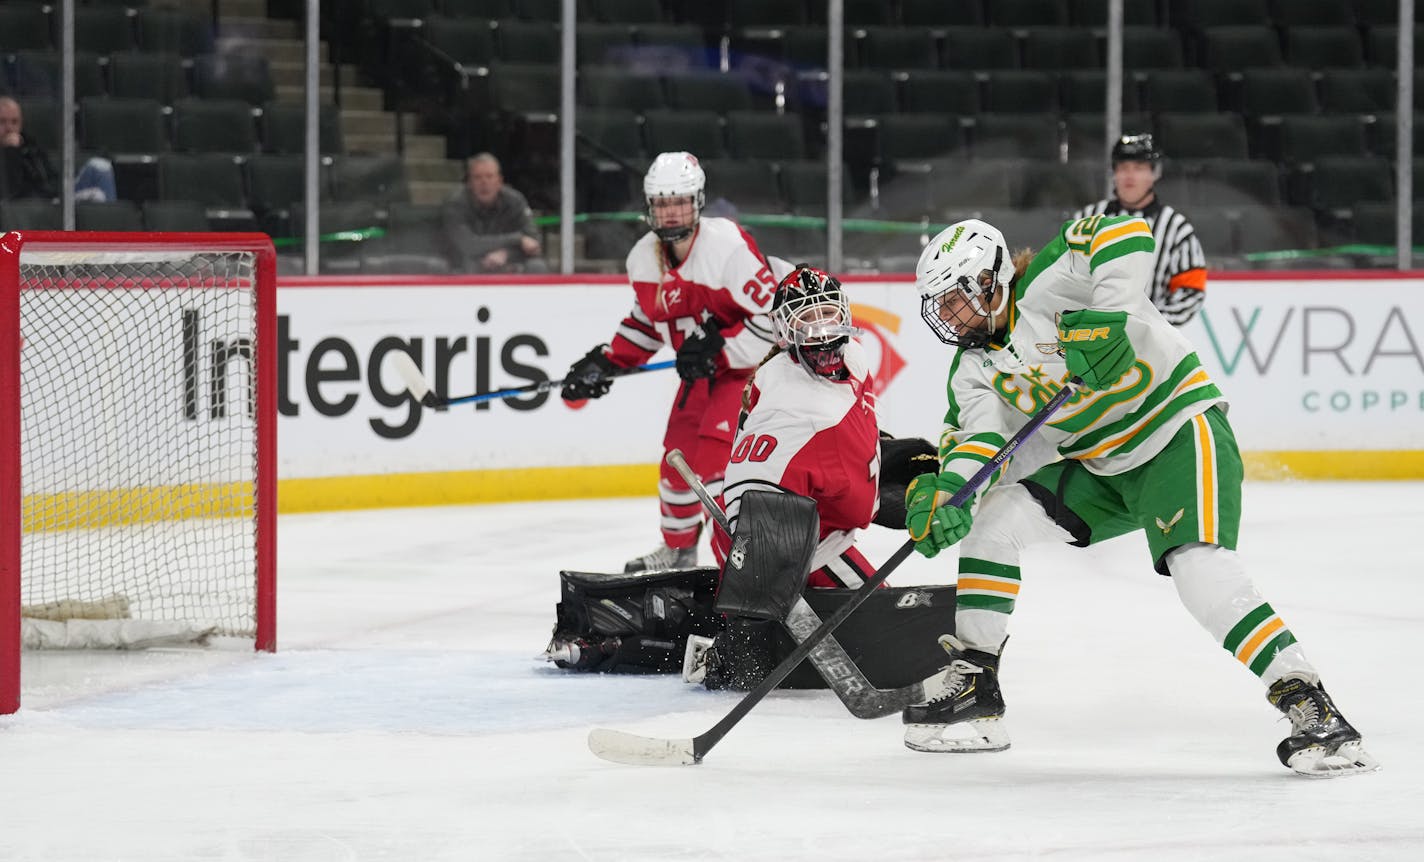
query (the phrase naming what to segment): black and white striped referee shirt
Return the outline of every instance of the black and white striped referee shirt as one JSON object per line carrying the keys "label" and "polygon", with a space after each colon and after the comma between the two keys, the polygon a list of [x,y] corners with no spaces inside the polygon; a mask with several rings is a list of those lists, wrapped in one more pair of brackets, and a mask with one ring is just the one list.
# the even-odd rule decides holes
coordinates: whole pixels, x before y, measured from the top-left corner
{"label": "black and white striped referee shirt", "polygon": [[1178,326],[1185,324],[1197,314],[1205,298],[1206,278],[1206,263],[1203,251],[1192,226],[1184,214],[1155,198],[1141,210],[1127,211],[1116,198],[1101,200],[1085,207],[1073,214],[1073,220],[1101,214],[1138,216],[1146,220],[1153,234],[1155,242],[1151,299],[1167,321]]}

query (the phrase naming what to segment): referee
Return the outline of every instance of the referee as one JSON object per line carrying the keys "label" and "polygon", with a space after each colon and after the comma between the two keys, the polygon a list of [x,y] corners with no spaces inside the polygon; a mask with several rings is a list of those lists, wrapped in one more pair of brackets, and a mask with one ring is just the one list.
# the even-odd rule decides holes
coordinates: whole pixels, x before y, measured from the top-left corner
{"label": "referee", "polygon": [[1116,196],[1082,208],[1072,216],[1073,220],[1101,214],[1138,216],[1146,220],[1155,239],[1151,300],[1168,322],[1179,327],[1191,320],[1197,313],[1205,299],[1206,265],[1203,251],[1192,226],[1183,213],[1157,199],[1154,187],[1161,174],[1160,154],[1150,134],[1125,135],[1113,146],[1111,158]]}

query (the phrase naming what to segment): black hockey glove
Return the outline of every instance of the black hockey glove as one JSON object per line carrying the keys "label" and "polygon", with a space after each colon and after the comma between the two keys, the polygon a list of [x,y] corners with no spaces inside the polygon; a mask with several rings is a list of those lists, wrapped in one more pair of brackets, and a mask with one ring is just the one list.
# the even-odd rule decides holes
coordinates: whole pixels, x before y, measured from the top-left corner
{"label": "black hockey glove", "polygon": [[681,379],[688,381],[714,377],[717,372],[717,360],[725,343],[725,339],[717,328],[715,321],[708,321],[695,333],[684,341],[676,356],[676,371]]}
{"label": "black hockey glove", "polygon": [[605,345],[597,345],[582,358],[573,363],[565,377],[562,388],[562,398],[567,401],[595,399],[607,394],[613,382],[612,375],[615,366],[604,352]]}

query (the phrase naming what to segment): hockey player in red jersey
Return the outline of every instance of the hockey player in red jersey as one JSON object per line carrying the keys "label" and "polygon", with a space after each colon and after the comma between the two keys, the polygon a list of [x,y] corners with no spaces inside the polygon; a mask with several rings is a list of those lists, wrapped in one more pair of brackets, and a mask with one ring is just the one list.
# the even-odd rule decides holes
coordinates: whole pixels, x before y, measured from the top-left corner
{"label": "hockey player in red jersey", "polygon": [[[808,586],[858,588],[875,570],[854,546],[856,531],[870,525],[878,505],[879,436],[874,403],[873,380],[862,346],[854,338],[847,298],[838,281],[820,270],[801,265],[778,284],[772,315],[777,346],[746,387],[744,416],[726,468],[723,498],[730,524],[736,529],[741,494],[754,490],[796,493],[816,500],[820,529]],[[720,562],[724,560],[731,540],[719,529],[714,533],[713,548]]]}
{"label": "hockey player in red jersey", "polygon": [[[626,267],[636,300],[619,326],[610,345],[598,345],[570,367],[561,395],[568,401],[598,398],[610,391],[613,369],[641,365],[665,345],[677,351],[676,367],[682,382],[671,409],[664,441],[664,453],[681,448],[690,466],[714,494],[719,491],[736,425],[742,389],[749,375],[771,346],[772,335],[766,313],[770,310],[778,276],[752,238],[730,219],[700,216],[705,200],[705,173],[695,157],[683,151],[657,155],[643,181],[650,231],[637,242],[627,257]],[[662,541],[656,550],[627,562],[626,572],[695,567],[702,517],[699,500],[663,457],[659,483]],[[789,264],[773,259],[782,273],[790,270]]]}

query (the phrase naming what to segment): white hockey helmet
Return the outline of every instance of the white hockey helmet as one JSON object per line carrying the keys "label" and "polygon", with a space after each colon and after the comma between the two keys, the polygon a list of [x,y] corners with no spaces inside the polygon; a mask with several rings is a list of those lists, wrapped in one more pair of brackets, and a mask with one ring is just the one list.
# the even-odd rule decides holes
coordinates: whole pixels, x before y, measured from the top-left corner
{"label": "white hockey helmet", "polygon": [[839,281],[825,272],[805,264],[798,264],[796,268],[781,280],[776,289],[771,315],[778,346],[791,353],[801,367],[813,376],[845,378],[843,352],[851,337],[861,332],[853,325],[847,296]]}
{"label": "white hockey helmet", "polygon": [[[994,332],[994,319],[1006,306],[1012,291],[1010,286],[1014,271],[1010,253],[1002,234],[998,229],[978,219],[968,219],[951,225],[933,238],[923,250],[916,267],[916,286],[922,298],[922,317],[939,339],[945,343],[969,348],[982,347]],[[944,315],[940,312],[956,299],[956,292],[963,299],[957,311]]]}
{"label": "white hockey helmet", "polygon": [[[675,241],[689,236],[695,227],[705,203],[705,174],[697,158],[688,152],[663,152],[655,158],[644,179],[643,187],[646,204],[646,219],[655,233],[664,241]],[[690,197],[692,202],[692,216],[688,224],[669,228],[660,227],[652,206],[657,198]]]}

